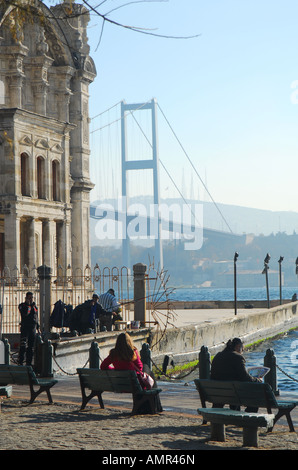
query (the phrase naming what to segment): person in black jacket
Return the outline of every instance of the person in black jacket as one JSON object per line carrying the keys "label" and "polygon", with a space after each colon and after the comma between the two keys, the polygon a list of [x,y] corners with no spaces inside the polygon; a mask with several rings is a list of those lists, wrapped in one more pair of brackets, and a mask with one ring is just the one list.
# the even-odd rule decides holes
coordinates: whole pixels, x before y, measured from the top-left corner
{"label": "person in black jacket", "polygon": [[[232,381],[260,382],[262,380],[251,376],[246,369],[245,364],[245,359],[243,356],[244,347],[240,338],[236,338],[228,341],[224,350],[216,354],[211,365],[211,379],[215,380]],[[259,409],[252,407],[248,407],[245,411],[256,412]],[[214,404],[213,407],[222,407],[224,404]],[[230,408],[235,409],[231,404]]]}
{"label": "person in black jacket", "polygon": [[90,331],[95,329],[96,320],[99,320],[100,324],[100,328],[102,332],[102,324],[105,324],[105,321],[109,321],[112,326],[111,315],[108,311],[107,313],[98,302],[98,296],[95,292],[92,297],[93,298],[87,300],[83,303],[76,306],[72,313],[70,317],[69,324],[71,331],[76,331],[80,334],[90,333]]}
{"label": "person in black jacket", "polygon": [[26,365],[31,365],[32,363],[34,345],[37,332],[39,332],[38,313],[38,309],[36,305],[33,300],[33,295],[31,291],[26,293],[25,301],[19,305],[19,309],[21,317],[21,333],[19,355],[18,363],[22,366],[26,353]]}
{"label": "person in black jacket", "polygon": [[212,362],[211,367],[211,379],[217,380],[236,381],[247,381],[251,382],[255,381],[259,381],[259,379],[252,377],[247,371],[245,365],[245,359],[243,355],[244,346],[240,338],[236,338],[228,341],[224,350],[216,354]]}

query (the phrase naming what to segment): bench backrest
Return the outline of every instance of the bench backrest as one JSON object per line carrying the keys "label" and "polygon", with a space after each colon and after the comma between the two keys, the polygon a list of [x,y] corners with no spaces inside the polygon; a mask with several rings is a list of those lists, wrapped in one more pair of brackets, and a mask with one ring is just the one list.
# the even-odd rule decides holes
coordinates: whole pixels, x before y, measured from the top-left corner
{"label": "bench backrest", "polygon": [[29,384],[29,373],[33,383],[37,382],[36,376],[31,366],[27,366],[11,365],[0,364],[0,385],[15,384],[20,385]]}
{"label": "bench backrest", "polygon": [[233,382],[234,388],[235,386],[235,391],[239,399],[241,405],[249,406],[253,406],[274,408],[278,407],[273,391],[271,387],[268,383],[246,382]]}
{"label": "bench backrest", "polygon": [[273,391],[269,384],[265,383],[230,381],[222,381],[203,379],[196,379],[194,380],[197,390],[199,391],[203,407],[205,402],[241,406],[247,406],[277,408],[278,406]]}
{"label": "bench backrest", "polygon": [[82,369],[77,369],[80,379],[84,386],[85,387],[95,391],[109,391],[119,393],[119,392],[142,393],[142,388],[138,380],[136,372],[132,370],[106,370],[94,369],[80,368]]}
{"label": "bench backrest", "polygon": [[214,380],[202,379],[195,379],[194,381],[197,389],[199,392],[203,406],[205,406],[205,402],[215,403],[216,404],[239,405],[239,400],[235,392],[235,389],[232,382],[218,381]]}

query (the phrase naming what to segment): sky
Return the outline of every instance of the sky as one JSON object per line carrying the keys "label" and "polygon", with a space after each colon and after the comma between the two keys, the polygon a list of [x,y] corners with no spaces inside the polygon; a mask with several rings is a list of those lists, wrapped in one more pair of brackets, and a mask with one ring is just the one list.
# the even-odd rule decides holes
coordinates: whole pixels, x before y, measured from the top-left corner
{"label": "sky", "polygon": [[[91,147],[91,176],[96,185],[91,198],[96,199],[107,196],[105,186],[119,188],[119,161],[107,172],[116,152],[112,145],[120,147],[119,120],[119,105],[107,111],[122,100],[128,103],[143,103],[155,98],[171,126],[172,131],[159,112],[158,119],[159,157],[163,165],[160,171],[160,191],[162,197],[174,195],[173,180],[186,197],[192,193],[200,199],[210,200],[205,187],[215,202],[276,211],[298,211],[298,30],[297,26],[298,4],[296,0],[171,0],[160,2],[132,2],[110,14],[110,18],[121,23],[150,29],[153,33],[179,37],[200,35],[190,39],[171,39],[142,34],[106,23],[99,43],[102,20],[92,13],[88,31],[90,52],[97,69],[97,77],[90,87]],[[128,1],[107,0],[98,10],[104,13]],[[144,180],[140,177],[135,178],[135,192],[144,190],[149,184],[148,174]],[[96,6],[99,2],[91,0],[89,4]],[[189,160],[194,164],[196,172],[192,169]],[[115,121],[114,125],[105,125]]]}

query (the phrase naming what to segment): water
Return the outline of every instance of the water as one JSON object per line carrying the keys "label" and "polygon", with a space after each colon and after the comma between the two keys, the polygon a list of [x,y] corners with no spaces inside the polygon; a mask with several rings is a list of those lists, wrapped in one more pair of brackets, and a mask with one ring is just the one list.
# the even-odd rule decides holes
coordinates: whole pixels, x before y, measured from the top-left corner
{"label": "water", "polygon": [[[213,288],[181,288],[174,288],[174,291],[170,295],[170,300],[189,301],[234,301],[234,288],[223,288],[219,289]],[[263,288],[237,288],[237,299],[246,301],[261,300],[267,301],[267,292],[265,287]],[[294,287],[284,287],[282,290],[282,299],[291,299],[294,293],[298,293],[298,286]],[[274,300],[279,299],[280,296],[279,287],[269,288],[269,299]]]}
{"label": "water", "polygon": [[[264,357],[268,348],[273,349],[276,357],[276,363],[287,375],[277,369],[277,384],[281,394],[285,393],[288,395],[298,393],[298,331],[294,330],[279,338],[262,342],[254,351],[248,352],[244,352],[247,367],[254,366],[262,366],[264,363]],[[234,300],[234,289],[228,289],[196,288],[192,289],[177,288],[171,296],[171,300],[192,301],[197,300]],[[243,288],[237,290],[237,299],[242,300],[252,301],[255,300],[267,300],[266,289],[256,288]],[[298,289],[294,288],[283,288],[283,299],[290,299]],[[279,288],[272,288],[270,291],[270,299],[279,299]]]}
{"label": "water", "polygon": [[290,332],[278,339],[265,341],[258,346],[257,349],[251,352],[244,352],[244,356],[246,360],[246,366],[248,367],[257,365],[260,366],[264,364],[264,357],[268,348],[273,348],[276,359],[276,363],[282,371],[277,368],[277,383],[280,392],[298,393],[298,330],[290,331]]}

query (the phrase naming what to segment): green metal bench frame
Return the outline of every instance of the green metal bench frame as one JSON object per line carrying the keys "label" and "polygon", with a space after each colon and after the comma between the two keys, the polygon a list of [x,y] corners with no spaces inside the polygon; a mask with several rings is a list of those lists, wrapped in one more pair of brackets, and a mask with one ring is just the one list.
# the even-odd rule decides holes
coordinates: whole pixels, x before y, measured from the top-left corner
{"label": "green metal bench frame", "polygon": [[[35,400],[37,396],[41,393],[45,391],[48,397],[49,403],[53,403],[52,397],[50,391],[50,390],[58,381],[54,379],[42,378],[37,378],[31,366],[8,365],[0,364],[0,386],[13,385],[28,385],[30,389],[30,399],[29,404],[32,404]],[[38,385],[39,389],[37,391],[33,388]]]}
{"label": "green metal bench frame", "polygon": [[293,409],[297,406],[298,402],[294,401],[281,400],[277,400],[271,387],[268,383],[231,381],[220,381],[204,379],[195,379],[194,381],[200,396],[202,407],[206,409],[206,402],[210,402],[214,405],[231,405],[239,407],[243,406],[259,408],[265,408],[270,415],[273,409],[277,409],[272,427],[269,427],[268,431],[271,432],[276,422],[285,415],[291,432],[295,432],[292,420],[290,414]]}
{"label": "green metal bench frame", "polygon": [[[83,410],[92,398],[97,396],[101,408],[103,409],[104,405],[102,397],[102,392],[127,393],[131,393],[133,398],[133,405],[132,414],[137,414],[144,402],[148,400],[150,407],[151,414],[156,414],[156,398],[161,391],[161,388],[154,388],[150,390],[143,390],[138,380],[136,372],[132,370],[104,370],[96,369],[78,368],[77,370],[80,382],[82,397],[82,404],[80,410]],[[87,396],[86,389],[91,390]]]}

